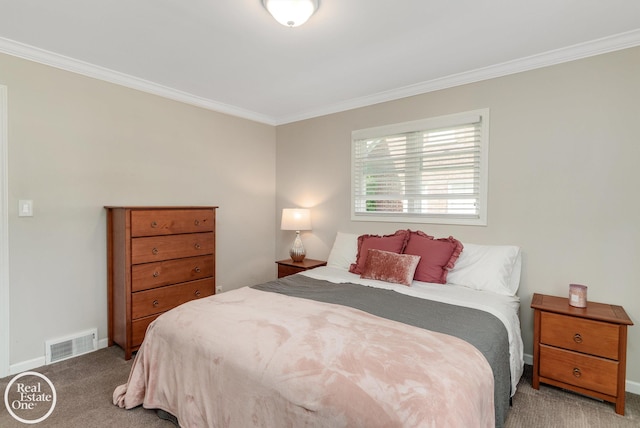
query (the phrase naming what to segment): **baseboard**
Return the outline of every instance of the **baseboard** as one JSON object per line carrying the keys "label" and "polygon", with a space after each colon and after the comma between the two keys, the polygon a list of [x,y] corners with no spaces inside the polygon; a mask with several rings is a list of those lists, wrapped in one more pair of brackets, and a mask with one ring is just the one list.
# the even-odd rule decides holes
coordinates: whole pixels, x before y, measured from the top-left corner
{"label": "baseboard", "polygon": [[[626,392],[627,392],[640,395],[640,382],[631,381],[627,379],[625,384],[625,388]],[[524,354],[523,357],[524,362],[529,365],[533,365],[533,356],[529,354]]]}
{"label": "baseboard", "polygon": [[632,393],[635,394],[640,395],[640,382],[636,382],[628,380],[626,380],[625,388],[626,392]]}
{"label": "baseboard", "polygon": [[[10,364],[9,371],[9,375],[14,375],[26,371],[32,370],[45,365],[46,361],[46,356],[36,358],[11,365]],[[102,339],[97,341],[97,345],[98,349],[106,348],[108,345],[108,339]]]}
{"label": "baseboard", "polygon": [[18,374],[19,373],[37,368],[45,365],[46,360],[45,356],[40,357],[25,361],[16,364],[10,365],[9,369],[10,375]]}

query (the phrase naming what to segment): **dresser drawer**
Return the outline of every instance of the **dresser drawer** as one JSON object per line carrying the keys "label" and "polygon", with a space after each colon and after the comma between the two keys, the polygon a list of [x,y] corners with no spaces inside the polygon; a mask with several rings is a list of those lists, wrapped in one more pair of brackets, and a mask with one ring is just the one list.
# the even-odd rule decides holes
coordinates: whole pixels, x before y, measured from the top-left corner
{"label": "dresser drawer", "polygon": [[618,360],[620,328],[617,324],[608,323],[552,313],[545,312],[541,313],[541,333],[540,342],[545,344],[611,359]]}
{"label": "dresser drawer", "polygon": [[613,396],[617,394],[617,384],[618,362],[598,357],[586,355],[571,351],[540,345],[540,376],[560,381],[572,385]]}
{"label": "dresser drawer", "polygon": [[150,323],[160,316],[162,314],[157,314],[155,315],[146,317],[132,321],[131,333],[132,335],[132,347],[138,347],[142,343],[145,336],[146,331]]}
{"label": "dresser drawer", "polygon": [[213,253],[214,245],[214,235],[212,231],[207,233],[200,233],[151,237],[133,238],[131,241],[131,254],[132,264],[146,263],[172,259],[204,255]]}
{"label": "dresser drawer", "polygon": [[167,311],[188,301],[214,294],[214,278],[206,279],[137,292],[132,294],[132,311],[131,318],[135,319]]}
{"label": "dresser drawer", "polygon": [[134,292],[172,284],[196,280],[213,276],[214,268],[214,262],[212,254],[207,256],[192,257],[181,259],[176,259],[153,263],[147,263],[132,266],[132,291]]}
{"label": "dresser drawer", "polygon": [[131,237],[151,236],[177,234],[205,232],[212,232],[214,229],[214,214],[213,210],[207,209],[186,209],[182,210],[136,210],[131,212]]}

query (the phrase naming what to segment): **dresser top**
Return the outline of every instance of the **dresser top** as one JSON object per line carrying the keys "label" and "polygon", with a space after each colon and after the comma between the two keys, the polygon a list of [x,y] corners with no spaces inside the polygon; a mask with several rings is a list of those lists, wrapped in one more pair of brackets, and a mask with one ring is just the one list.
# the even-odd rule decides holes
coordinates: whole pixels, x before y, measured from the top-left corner
{"label": "dresser top", "polygon": [[126,209],[149,210],[175,210],[196,209],[217,209],[219,206],[105,206],[104,209]]}
{"label": "dresser top", "polygon": [[564,297],[552,296],[535,293],[532,298],[531,307],[535,309],[583,318],[604,321],[619,324],[634,325],[622,306],[587,301],[587,308],[580,308],[569,305],[569,299]]}

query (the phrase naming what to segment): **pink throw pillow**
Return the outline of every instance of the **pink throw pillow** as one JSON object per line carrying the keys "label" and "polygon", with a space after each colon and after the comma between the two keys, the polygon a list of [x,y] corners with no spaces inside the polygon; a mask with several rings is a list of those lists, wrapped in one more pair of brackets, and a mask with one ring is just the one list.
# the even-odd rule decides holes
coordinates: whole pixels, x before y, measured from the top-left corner
{"label": "pink throw pillow", "polygon": [[381,236],[377,235],[362,235],[358,237],[358,249],[356,261],[350,265],[349,272],[357,274],[362,274],[369,249],[376,249],[396,253],[402,253],[409,237],[409,230],[397,230],[394,234]]}
{"label": "pink throw pillow", "polygon": [[420,256],[401,254],[374,249],[369,249],[364,268],[361,278],[378,280],[410,286],[412,282],[416,268],[420,260]]}
{"label": "pink throw pillow", "polygon": [[444,284],[446,280],[449,269],[453,268],[463,248],[462,243],[453,237],[437,239],[420,231],[413,232],[409,230],[410,234],[409,239],[403,253],[408,254],[422,256],[416,270],[414,279],[419,281]]}

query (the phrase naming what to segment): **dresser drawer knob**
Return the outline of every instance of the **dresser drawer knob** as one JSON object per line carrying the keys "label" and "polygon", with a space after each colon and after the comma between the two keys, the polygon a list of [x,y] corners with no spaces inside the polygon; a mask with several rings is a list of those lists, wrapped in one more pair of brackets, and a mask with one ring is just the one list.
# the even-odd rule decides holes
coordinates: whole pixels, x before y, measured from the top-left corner
{"label": "dresser drawer knob", "polygon": [[159,251],[158,249],[154,247],[152,250],[152,254],[157,255]]}
{"label": "dresser drawer knob", "polygon": [[579,368],[574,368],[573,370],[573,374],[576,378],[580,378],[581,376],[581,372]]}
{"label": "dresser drawer knob", "polygon": [[153,228],[157,228],[158,224],[156,221],[152,221],[151,223],[151,227]]}
{"label": "dresser drawer knob", "polygon": [[195,292],[195,296],[198,297],[200,297],[201,293],[199,290],[196,290]]}
{"label": "dresser drawer knob", "polygon": [[197,218],[194,222],[194,225],[197,226],[201,223],[200,222]]}
{"label": "dresser drawer knob", "polygon": [[157,271],[156,270],[153,274],[153,277],[156,278],[161,274]]}
{"label": "dresser drawer knob", "polygon": [[200,273],[201,270],[197,265],[194,269],[194,270],[196,273]]}
{"label": "dresser drawer knob", "polygon": [[199,243],[195,243],[194,247],[199,250],[201,247]]}
{"label": "dresser drawer knob", "polygon": [[573,340],[577,343],[582,343],[583,341],[583,340],[582,336],[578,333],[576,333],[573,338]]}
{"label": "dresser drawer knob", "polygon": [[156,300],[154,300],[152,304],[153,304],[154,307],[158,307],[159,306],[159,302],[156,298]]}

